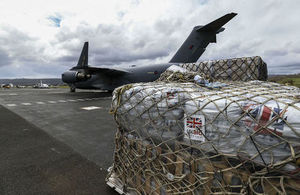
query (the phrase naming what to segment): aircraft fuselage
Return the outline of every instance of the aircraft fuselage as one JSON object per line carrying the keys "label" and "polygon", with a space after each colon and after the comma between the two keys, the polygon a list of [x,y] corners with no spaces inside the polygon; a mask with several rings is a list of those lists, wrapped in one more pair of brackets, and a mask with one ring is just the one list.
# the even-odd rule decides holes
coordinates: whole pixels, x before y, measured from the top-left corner
{"label": "aircraft fuselage", "polygon": [[90,78],[86,80],[82,81],[80,81],[69,84],[72,88],[73,87],[80,89],[93,89],[112,90],[115,88],[125,84],[143,82],[150,82],[154,81],[159,78],[159,77],[166,69],[172,65],[174,65],[174,63],[167,63],[163,64],[143,65],[136,66],[138,65],[132,65],[125,67],[121,68],[128,72],[122,75],[118,76],[109,76],[103,73],[99,72],[93,74],[92,73]]}

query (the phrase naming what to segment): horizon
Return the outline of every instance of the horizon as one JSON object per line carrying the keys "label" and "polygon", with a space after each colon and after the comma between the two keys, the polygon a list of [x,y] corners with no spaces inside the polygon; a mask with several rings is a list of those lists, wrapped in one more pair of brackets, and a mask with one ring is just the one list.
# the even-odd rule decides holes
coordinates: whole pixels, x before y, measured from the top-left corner
{"label": "horizon", "polygon": [[[35,80],[46,79],[58,79],[62,80],[61,79],[60,77],[40,77],[38,78],[0,78],[0,80],[11,80],[22,79],[26,80],[27,79]],[[300,75],[300,73],[296,73],[292,74],[268,74],[268,76],[295,76]]]}

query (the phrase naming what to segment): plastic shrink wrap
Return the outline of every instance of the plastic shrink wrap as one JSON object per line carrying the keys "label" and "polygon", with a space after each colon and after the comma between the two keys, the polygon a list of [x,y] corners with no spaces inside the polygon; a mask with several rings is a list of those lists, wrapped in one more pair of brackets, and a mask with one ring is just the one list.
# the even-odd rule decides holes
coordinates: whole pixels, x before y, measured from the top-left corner
{"label": "plastic shrink wrap", "polygon": [[172,66],[161,75],[157,82],[126,85],[116,89],[113,94],[112,109],[118,128],[116,135],[116,145],[113,165],[108,176],[108,184],[124,190],[130,194],[293,194],[299,194],[300,188],[300,88],[282,85],[253,79],[265,80],[267,76],[266,64],[258,57],[252,57],[210,62],[203,62],[197,65],[193,64],[184,64],[180,67]]}
{"label": "plastic shrink wrap", "polygon": [[[220,89],[211,89],[190,83],[173,84],[163,83],[156,83],[136,84],[119,96],[116,89],[113,98],[113,107],[116,111],[116,120],[120,127],[126,131],[136,136],[145,140],[149,140],[155,144],[166,143],[171,148],[175,141],[184,142],[195,146],[204,151],[208,152],[217,153],[250,159],[260,165],[274,166],[278,165],[283,161],[300,152],[299,148],[300,144],[300,104],[299,102],[300,92],[298,88],[289,86],[282,86],[278,84],[258,81],[254,81],[246,83],[241,82],[229,83]],[[281,168],[286,171],[293,171],[298,168],[290,164]]]}
{"label": "plastic shrink wrap", "polygon": [[195,72],[201,73],[209,76],[214,79],[221,80],[240,81],[244,81],[259,80],[266,81],[268,77],[267,69],[267,65],[262,59],[262,58],[258,56],[252,57],[247,57],[227,59],[205,61],[197,63],[189,63],[181,64],[180,66],[190,71]]}

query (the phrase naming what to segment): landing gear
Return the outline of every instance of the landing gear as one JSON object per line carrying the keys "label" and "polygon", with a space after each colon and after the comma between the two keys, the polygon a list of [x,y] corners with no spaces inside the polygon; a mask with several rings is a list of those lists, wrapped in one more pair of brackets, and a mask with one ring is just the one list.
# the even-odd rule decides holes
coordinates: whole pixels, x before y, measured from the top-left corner
{"label": "landing gear", "polygon": [[70,92],[75,92],[76,91],[76,87],[74,86],[70,86]]}

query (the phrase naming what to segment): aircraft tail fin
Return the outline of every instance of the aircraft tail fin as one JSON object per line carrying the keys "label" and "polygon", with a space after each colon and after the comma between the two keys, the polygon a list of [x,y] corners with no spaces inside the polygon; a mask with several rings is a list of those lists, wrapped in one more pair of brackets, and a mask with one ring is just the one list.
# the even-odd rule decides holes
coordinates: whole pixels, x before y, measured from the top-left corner
{"label": "aircraft tail fin", "polygon": [[194,27],[191,33],[170,61],[170,63],[195,63],[204,52],[209,43],[216,43],[216,34],[225,30],[222,26],[229,22],[233,17],[237,15],[236,13],[229,13],[211,22],[204,26],[198,26]]}
{"label": "aircraft tail fin", "polygon": [[215,32],[217,33],[222,31],[218,31],[218,30],[222,29],[220,28],[225,29],[221,27],[226,24],[228,22],[234,17],[238,14],[235,13],[229,13],[231,14],[227,14],[213,21],[208,24],[197,29],[197,31],[207,31]]}
{"label": "aircraft tail fin", "polygon": [[85,42],[83,48],[79,59],[77,64],[76,68],[83,68],[88,66],[88,47],[89,43],[87,42]]}

